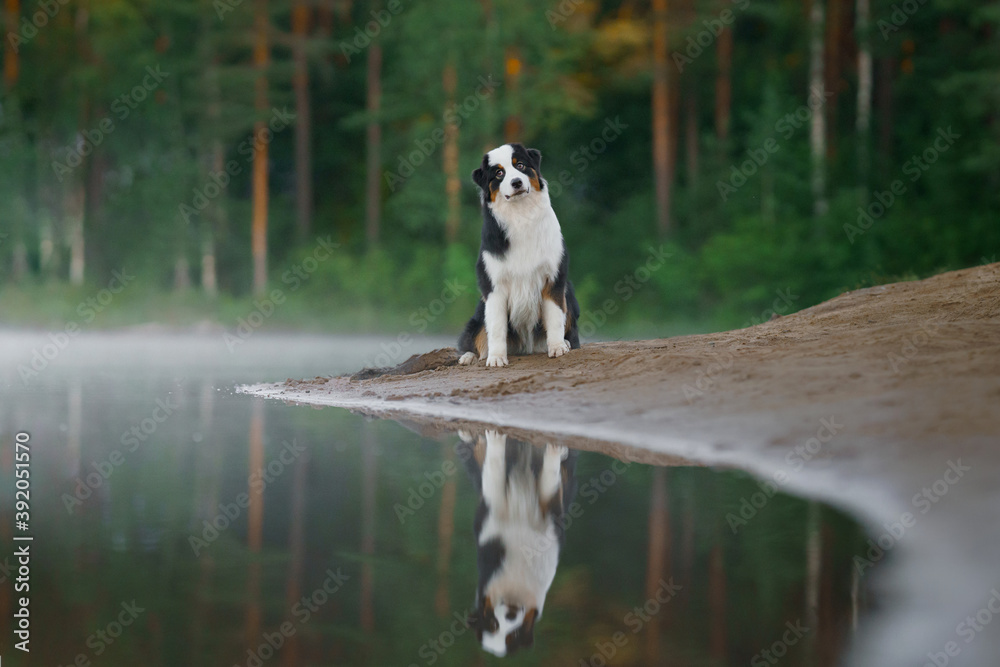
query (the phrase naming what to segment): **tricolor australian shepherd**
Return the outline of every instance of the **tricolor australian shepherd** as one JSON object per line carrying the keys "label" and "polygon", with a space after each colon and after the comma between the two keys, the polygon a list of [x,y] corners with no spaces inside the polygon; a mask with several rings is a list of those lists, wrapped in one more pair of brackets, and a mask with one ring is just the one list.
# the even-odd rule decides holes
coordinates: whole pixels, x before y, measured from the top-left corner
{"label": "tricolor australian shepherd", "polygon": [[488,431],[475,440],[469,434],[459,433],[473,454],[463,458],[480,495],[474,526],[477,548],[479,573],[475,607],[468,621],[484,650],[501,657],[533,644],[535,624],[541,618],[547,594],[555,576],[564,536],[563,509],[571,503],[575,490],[575,452],[548,444],[543,448],[512,439],[496,431]]}
{"label": "tricolor australian shepherd", "polygon": [[558,357],[580,346],[578,332],[579,308],[568,273],[569,259],[558,220],[551,206],[548,187],[540,172],[540,151],[515,143],[501,146],[484,155],[481,167],[473,171],[473,180],[481,189],[483,220],[480,251],[476,267],[478,284],[482,298],[459,340],[460,364],[467,365],[479,359],[491,367],[508,365],[508,354],[528,354],[545,347],[549,357]]}

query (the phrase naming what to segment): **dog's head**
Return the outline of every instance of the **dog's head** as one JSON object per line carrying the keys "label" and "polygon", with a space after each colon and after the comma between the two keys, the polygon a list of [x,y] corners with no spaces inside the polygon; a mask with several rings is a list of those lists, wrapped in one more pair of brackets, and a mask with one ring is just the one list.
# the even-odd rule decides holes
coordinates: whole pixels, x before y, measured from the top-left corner
{"label": "dog's head", "polygon": [[468,620],[470,627],[475,629],[477,638],[483,649],[499,657],[504,657],[521,648],[532,647],[534,639],[534,625],[538,615],[537,608],[533,607],[527,609],[522,606],[500,602],[495,606],[489,596],[484,596]]}
{"label": "dog's head", "polygon": [[541,152],[535,149],[526,148],[519,143],[501,145],[484,155],[482,165],[473,172],[473,180],[483,191],[484,201],[489,203],[504,202],[512,202],[528,198],[532,194],[540,192],[546,187],[540,172]]}

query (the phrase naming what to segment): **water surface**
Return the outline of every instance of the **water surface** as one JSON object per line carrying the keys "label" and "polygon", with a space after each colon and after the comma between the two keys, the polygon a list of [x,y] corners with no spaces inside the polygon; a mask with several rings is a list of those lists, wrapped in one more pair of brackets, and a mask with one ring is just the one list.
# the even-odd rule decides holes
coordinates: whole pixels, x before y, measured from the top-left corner
{"label": "water surface", "polygon": [[[482,650],[467,622],[477,594],[477,543],[472,529],[480,497],[474,468],[466,465],[469,444],[485,434],[421,435],[394,422],[370,421],[342,410],[292,406],[233,393],[235,384],[338,373],[385,361],[379,340],[339,338],[254,338],[232,354],[220,337],[138,334],[77,337],[35,375],[23,372],[47,337],[5,334],[0,341],[0,532],[3,561],[0,608],[5,627],[17,604],[7,570],[13,563],[14,435],[21,430],[31,435],[31,660],[14,649],[10,631],[0,639],[4,665],[486,665],[500,661]],[[530,665],[834,665],[865,607],[863,583],[852,576],[851,557],[865,540],[859,526],[834,509],[764,489],[748,475],[693,466],[660,467],[583,451],[572,454],[575,510],[564,517],[565,540],[532,645],[505,662]],[[393,363],[441,341],[419,341],[389,360]],[[542,453],[547,444],[539,439],[516,445]]]}

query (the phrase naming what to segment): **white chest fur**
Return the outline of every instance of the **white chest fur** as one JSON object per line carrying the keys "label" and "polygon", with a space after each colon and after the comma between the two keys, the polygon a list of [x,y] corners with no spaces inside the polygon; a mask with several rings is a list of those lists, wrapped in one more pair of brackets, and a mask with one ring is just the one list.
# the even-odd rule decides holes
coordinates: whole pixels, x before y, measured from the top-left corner
{"label": "white chest fur", "polygon": [[561,230],[556,216],[551,206],[547,190],[510,202],[498,200],[492,204],[493,214],[507,235],[510,247],[502,258],[484,252],[484,264],[494,288],[506,301],[508,316],[513,327],[529,349],[533,342],[532,331],[541,318],[542,290],[546,282],[556,277],[563,253]]}

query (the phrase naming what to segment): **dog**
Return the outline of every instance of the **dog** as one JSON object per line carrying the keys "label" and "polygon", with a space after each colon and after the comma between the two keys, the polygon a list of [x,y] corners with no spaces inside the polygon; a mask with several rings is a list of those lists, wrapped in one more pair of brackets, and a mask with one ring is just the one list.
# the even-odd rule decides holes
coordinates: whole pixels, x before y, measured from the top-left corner
{"label": "dog", "polygon": [[575,452],[548,444],[543,448],[512,439],[496,431],[488,430],[478,440],[461,431],[460,436],[471,451],[462,456],[480,496],[474,523],[479,573],[475,604],[468,621],[483,649],[500,658],[533,644],[535,625],[542,615],[547,594],[555,575],[564,539],[563,510],[571,504],[575,490]]}
{"label": "dog", "polygon": [[548,187],[540,172],[541,152],[512,142],[495,148],[484,155],[482,164],[471,176],[481,190],[483,221],[480,250],[476,266],[477,282],[482,297],[459,339],[459,363],[464,366],[485,358],[487,367],[508,366],[508,354],[530,354],[544,344],[550,358],[560,357],[570,350],[580,348],[578,329],[580,310],[568,273],[569,257],[558,220],[551,205]]}

